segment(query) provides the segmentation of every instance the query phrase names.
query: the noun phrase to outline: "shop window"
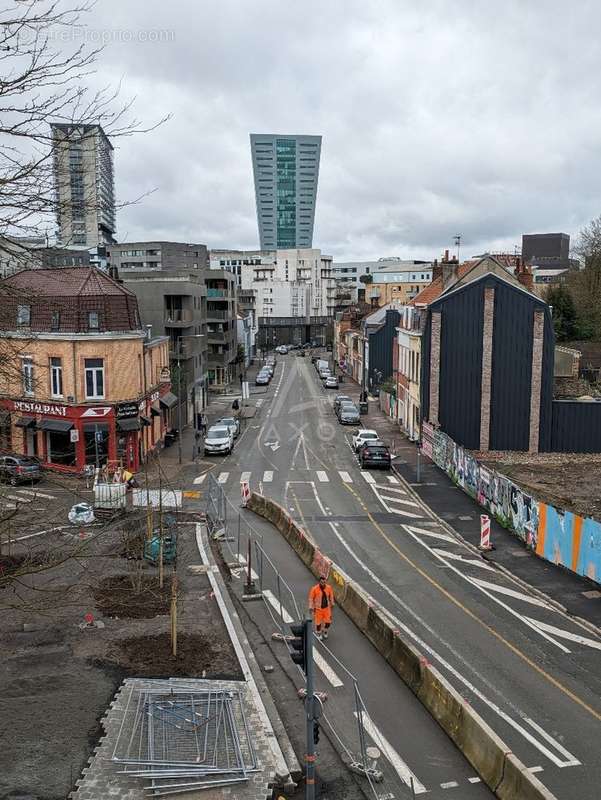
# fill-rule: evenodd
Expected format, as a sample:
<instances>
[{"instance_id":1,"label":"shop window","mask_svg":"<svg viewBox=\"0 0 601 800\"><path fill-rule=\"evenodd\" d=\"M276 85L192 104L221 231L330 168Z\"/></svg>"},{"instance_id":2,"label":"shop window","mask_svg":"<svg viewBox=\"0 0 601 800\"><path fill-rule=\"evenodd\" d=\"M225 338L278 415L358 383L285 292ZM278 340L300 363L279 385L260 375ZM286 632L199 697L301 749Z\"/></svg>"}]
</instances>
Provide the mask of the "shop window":
<instances>
[{"instance_id":1,"label":"shop window","mask_svg":"<svg viewBox=\"0 0 601 800\"><path fill-rule=\"evenodd\" d=\"M103 359L85 359L85 387L86 399L104 399L104 368Z\"/></svg>"},{"instance_id":2,"label":"shop window","mask_svg":"<svg viewBox=\"0 0 601 800\"><path fill-rule=\"evenodd\" d=\"M52 397L63 397L63 379L62 360L53 356L50 360L51 382L51 393Z\"/></svg>"},{"instance_id":3,"label":"shop window","mask_svg":"<svg viewBox=\"0 0 601 800\"><path fill-rule=\"evenodd\" d=\"M17 327L29 327L31 320L31 309L29 305L17 305Z\"/></svg>"},{"instance_id":4,"label":"shop window","mask_svg":"<svg viewBox=\"0 0 601 800\"><path fill-rule=\"evenodd\" d=\"M88 314L88 330L99 330L99 315L98 311L89 311Z\"/></svg>"},{"instance_id":5,"label":"shop window","mask_svg":"<svg viewBox=\"0 0 601 800\"><path fill-rule=\"evenodd\" d=\"M47 458L50 463L66 466L75 466L77 461L76 456L76 445L71 436L71 431L46 431Z\"/></svg>"},{"instance_id":6,"label":"shop window","mask_svg":"<svg viewBox=\"0 0 601 800\"><path fill-rule=\"evenodd\" d=\"M27 395L34 395L34 370L32 357L22 357L22 379L23 393Z\"/></svg>"},{"instance_id":7,"label":"shop window","mask_svg":"<svg viewBox=\"0 0 601 800\"><path fill-rule=\"evenodd\" d=\"M83 426L84 441L85 449L85 463L99 466L103 466L108 460L109 446L109 428L108 424L97 423L99 424L87 424Z\"/></svg>"}]
</instances>

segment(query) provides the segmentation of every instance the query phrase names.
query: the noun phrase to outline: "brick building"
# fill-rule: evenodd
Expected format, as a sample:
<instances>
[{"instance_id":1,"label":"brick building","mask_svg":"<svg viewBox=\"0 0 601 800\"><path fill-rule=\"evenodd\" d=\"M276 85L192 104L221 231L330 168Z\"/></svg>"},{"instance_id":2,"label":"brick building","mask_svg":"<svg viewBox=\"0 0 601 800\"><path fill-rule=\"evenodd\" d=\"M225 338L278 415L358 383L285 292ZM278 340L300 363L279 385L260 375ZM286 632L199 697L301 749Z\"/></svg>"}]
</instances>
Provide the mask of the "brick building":
<instances>
[{"instance_id":1,"label":"brick building","mask_svg":"<svg viewBox=\"0 0 601 800\"><path fill-rule=\"evenodd\" d=\"M168 337L147 339L142 329L135 295L100 270L88 267L23 271L0 282L0 449L38 456L45 465L64 471L81 473L87 465L118 463L136 472L148 452L161 445L166 429L171 427L170 410L178 400L170 391Z\"/></svg>"}]
</instances>

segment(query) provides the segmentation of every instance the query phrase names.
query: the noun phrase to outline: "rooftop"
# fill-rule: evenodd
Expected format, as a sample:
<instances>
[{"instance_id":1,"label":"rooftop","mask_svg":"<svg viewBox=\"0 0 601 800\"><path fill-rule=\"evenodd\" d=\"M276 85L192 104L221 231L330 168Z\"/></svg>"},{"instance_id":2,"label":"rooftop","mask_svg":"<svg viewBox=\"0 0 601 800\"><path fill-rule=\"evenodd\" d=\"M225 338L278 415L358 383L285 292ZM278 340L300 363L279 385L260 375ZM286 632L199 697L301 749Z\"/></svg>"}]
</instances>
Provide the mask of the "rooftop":
<instances>
[{"instance_id":1,"label":"rooftop","mask_svg":"<svg viewBox=\"0 0 601 800\"><path fill-rule=\"evenodd\" d=\"M86 295L101 296L111 295L118 296L134 296L132 292L104 272L94 267L85 266L81 267L67 267L27 270L22 271L3 280L1 284L28 293L34 293L38 296L55 297L82 296Z\"/></svg>"}]
</instances>

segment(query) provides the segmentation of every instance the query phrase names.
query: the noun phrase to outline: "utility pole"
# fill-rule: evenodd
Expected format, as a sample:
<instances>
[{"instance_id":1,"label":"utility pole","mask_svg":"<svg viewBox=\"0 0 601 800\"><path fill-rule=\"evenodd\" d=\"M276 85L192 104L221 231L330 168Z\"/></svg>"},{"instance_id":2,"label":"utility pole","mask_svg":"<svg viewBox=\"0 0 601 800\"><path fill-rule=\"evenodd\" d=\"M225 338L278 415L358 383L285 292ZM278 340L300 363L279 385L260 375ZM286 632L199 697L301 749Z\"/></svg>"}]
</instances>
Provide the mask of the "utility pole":
<instances>
[{"instance_id":1,"label":"utility pole","mask_svg":"<svg viewBox=\"0 0 601 800\"><path fill-rule=\"evenodd\" d=\"M313 629L312 619L309 617L300 624L289 625L293 636L291 643L291 659L300 666L306 677L305 709L306 725L306 739L305 800L315 800L315 746L319 739L319 724L317 720L314 691Z\"/></svg>"},{"instance_id":2,"label":"utility pole","mask_svg":"<svg viewBox=\"0 0 601 800\"><path fill-rule=\"evenodd\" d=\"M182 463L182 422L181 405L182 401L181 394L181 351L182 345L180 339L178 346L177 362L178 382L178 462L180 466Z\"/></svg>"}]
</instances>

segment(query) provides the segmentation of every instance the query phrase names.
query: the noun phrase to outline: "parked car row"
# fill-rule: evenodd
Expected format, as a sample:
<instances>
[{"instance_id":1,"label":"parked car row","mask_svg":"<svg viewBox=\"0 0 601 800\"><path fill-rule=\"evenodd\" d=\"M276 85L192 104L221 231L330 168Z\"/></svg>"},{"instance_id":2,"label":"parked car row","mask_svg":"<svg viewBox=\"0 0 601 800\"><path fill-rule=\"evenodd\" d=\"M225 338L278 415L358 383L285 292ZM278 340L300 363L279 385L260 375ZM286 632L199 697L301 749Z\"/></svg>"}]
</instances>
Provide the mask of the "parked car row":
<instances>
[{"instance_id":1,"label":"parked car row","mask_svg":"<svg viewBox=\"0 0 601 800\"><path fill-rule=\"evenodd\" d=\"M258 373L255 379L255 385L268 385L273 377L276 361L274 357L268 357Z\"/></svg>"},{"instance_id":2,"label":"parked car row","mask_svg":"<svg viewBox=\"0 0 601 800\"><path fill-rule=\"evenodd\" d=\"M372 429L357 429L354 433L352 439L352 445L354 450L358 456L360 465L362 469L366 467L378 467L390 469L391 463L391 455L388 446L380 439L376 430Z\"/></svg>"},{"instance_id":3,"label":"parked car row","mask_svg":"<svg viewBox=\"0 0 601 800\"><path fill-rule=\"evenodd\" d=\"M312 348L310 347L318 346L316 342L307 342L303 344L299 344L281 345L275 348L276 352L284 355L291 351L297 350L298 351L302 351Z\"/></svg>"}]
</instances>

